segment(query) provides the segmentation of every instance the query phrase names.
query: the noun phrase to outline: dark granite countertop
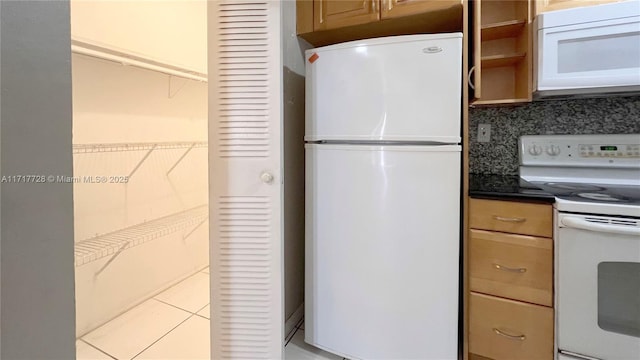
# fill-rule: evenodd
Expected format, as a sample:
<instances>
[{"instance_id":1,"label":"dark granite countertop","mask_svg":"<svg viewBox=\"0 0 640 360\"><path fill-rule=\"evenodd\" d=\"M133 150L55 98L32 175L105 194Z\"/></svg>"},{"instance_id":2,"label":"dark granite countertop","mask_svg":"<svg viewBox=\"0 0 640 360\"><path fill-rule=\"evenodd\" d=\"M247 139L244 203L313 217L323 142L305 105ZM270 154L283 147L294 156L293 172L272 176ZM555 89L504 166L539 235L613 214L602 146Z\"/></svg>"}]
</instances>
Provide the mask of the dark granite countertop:
<instances>
[{"instance_id":1,"label":"dark granite countertop","mask_svg":"<svg viewBox=\"0 0 640 360\"><path fill-rule=\"evenodd\" d=\"M469 196L476 198L494 199L503 200L517 200L536 201L548 203L553 203L555 200L554 196L539 189L534 185L528 183L522 180L516 175L475 174L469 174Z\"/></svg>"}]
</instances>

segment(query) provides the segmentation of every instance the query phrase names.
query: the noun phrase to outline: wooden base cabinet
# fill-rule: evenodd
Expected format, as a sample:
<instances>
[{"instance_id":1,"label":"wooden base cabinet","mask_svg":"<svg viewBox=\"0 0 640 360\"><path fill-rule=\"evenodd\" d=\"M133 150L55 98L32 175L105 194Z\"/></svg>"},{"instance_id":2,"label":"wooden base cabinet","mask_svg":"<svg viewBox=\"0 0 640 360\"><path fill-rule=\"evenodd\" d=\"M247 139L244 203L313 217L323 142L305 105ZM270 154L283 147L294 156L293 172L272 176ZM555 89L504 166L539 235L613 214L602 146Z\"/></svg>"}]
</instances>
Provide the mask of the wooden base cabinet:
<instances>
[{"instance_id":1,"label":"wooden base cabinet","mask_svg":"<svg viewBox=\"0 0 640 360\"><path fill-rule=\"evenodd\" d=\"M469 352L492 359L531 360L553 359L553 331L554 327L553 314L553 309L545 307L481 294L471 293L469 307L470 311L469 326Z\"/></svg>"},{"instance_id":2,"label":"wooden base cabinet","mask_svg":"<svg viewBox=\"0 0 640 360\"><path fill-rule=\"evenodd\" d=\"M469 328L468 332L469 360L518 360L522 359L553 360L554 320L553 297L553 266L552 207L548 204L478 199L471 198L469 202L469 221L470 229L468 239L469 287Z\"/></svg>"}]
</instances>

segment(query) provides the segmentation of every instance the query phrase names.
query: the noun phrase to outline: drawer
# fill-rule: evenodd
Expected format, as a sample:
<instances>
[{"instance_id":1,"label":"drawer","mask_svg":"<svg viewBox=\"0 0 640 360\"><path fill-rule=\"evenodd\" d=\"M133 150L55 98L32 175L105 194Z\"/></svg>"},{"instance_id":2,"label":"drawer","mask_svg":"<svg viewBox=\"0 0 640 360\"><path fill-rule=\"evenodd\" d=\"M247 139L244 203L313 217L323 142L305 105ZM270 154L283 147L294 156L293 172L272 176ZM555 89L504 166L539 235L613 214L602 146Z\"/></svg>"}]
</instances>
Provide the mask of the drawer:
<instances>
[{"instance_id":1,"label":"drawer","mask_svg":"<svg viewBox=\"0 0 640 360\"><path fill-rule=\"evenodd\" d=\"M548 204L537 204L494 200L476 199L472 198L469 202L470 227L472 228L512 233L548 237L552 237L552 206Z\"/></svg>"},{"instance_id":2,"label":"drawer","mask_svg":"<svg viewBox=\"0 0 640 360\"><path fill-rule=\"evenodd\" d=\"M553 360L553 310L546 307L474 293L471 293L469 301L469 352L496 360L511 360L532 359L539 360Z\"/></svg>"},{"instance_id":3,"label":"drawer","mask_svg":"<svg viewBox=\"0 0 640 360\"><path fill-rule=\"evenodd\" d=\"M470 233L469 248L470 290L483 293L549 306L553 306L553 239L529 236L509 234L472 229Z\"/></svg>"}]
</instances>

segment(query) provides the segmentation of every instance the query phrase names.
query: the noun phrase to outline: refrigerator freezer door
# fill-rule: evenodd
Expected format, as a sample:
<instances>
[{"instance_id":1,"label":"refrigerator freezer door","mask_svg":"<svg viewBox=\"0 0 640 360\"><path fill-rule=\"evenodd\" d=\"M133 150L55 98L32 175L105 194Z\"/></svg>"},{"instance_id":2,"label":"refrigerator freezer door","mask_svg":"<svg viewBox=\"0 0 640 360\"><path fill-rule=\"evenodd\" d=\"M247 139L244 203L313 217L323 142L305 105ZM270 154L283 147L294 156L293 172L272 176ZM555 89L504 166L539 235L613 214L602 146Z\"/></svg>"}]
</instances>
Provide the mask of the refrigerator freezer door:
<instances>
[{"instance_id":1,"label":"refrigerator freezer door","mask_svg":"<svg viewBox=\"0 0 640 360\"><path fill-rule=\"evenodd\" d=\"M306 190L305 341L318 347L348 358L366 359L457 359L460 192L460 146L374 146L307 144L306 149Z\"/></svg>"},{"instance_id":2,"label":"refrigerator freezer door","mask_svg":"<svg viewBox=\"0 0 640 360\"><path fill-rule=\"evenodd\" d=\"M462 54L460 34L438 34L434 35L414 35L365 40L308 50L306 54L306 127L305 140L389 140L434 141L450 143L460 143L461 80Z\"/></svg>"}]
</instances>

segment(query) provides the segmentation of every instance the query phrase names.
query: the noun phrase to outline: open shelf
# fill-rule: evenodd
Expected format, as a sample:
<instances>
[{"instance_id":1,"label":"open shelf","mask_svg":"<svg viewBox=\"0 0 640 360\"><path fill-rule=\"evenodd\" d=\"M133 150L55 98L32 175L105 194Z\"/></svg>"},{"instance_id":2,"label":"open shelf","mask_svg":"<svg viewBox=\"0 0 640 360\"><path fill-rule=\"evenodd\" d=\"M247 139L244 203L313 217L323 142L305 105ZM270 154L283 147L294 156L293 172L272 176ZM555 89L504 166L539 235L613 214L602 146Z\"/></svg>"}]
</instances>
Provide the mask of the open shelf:
<instances>
[{"instance_id":1,"label":"open shelf","mask_svg":"<svg viewBox=\"0 0 640 360\"><path fill-rule=\"evenodd\" d=\"M517 36L523 29L526 22L524 19L519 20L513 20L496 23L489 24L481 26L481 38L483 41L492 40Z\"/></svg>"},{"instance_id":2,"label":"open shelf","mask_svg":"<svg viewBox=\"0 0 640 360\"><path fill-rule=\"evenodd\" d=\"M474 32L473 54L474 62L474 106L505 105L531 102L532 84L532 33L530 8L532 0L512 0L498 1L481 0L473 2Z\"/></svg>"},{"instance_id":3,"label":"open shelf","mask_svg":"<svg viewBox=\"0 0 640 360\"><path fill-rule=\"evenodd\" d=\"M157 142L155 143L111 143L89 144L73 144L73 154L109 152L142 151L147 150L175 149L208 147L208 142Z\"/></svg>"},{"instance_id":4,"label":"open shelf","mask_svg":"<svg viewBox=\"0 0 640 360\"><path fill-rule=\"evenodd\" d=\"M169 175L188 154L193 148L206 148L209 142L157 142L155 143L117 143L95 144L73 144L73 154L104 153L139 151L146 151L146 153L128 175L128 177L133 176L140 167L155 150L177 149L186 149L182 155L178 159L169 169L165 175Z\"/></svg>"},{"instance_id":5,"label":"open shelf","mask_svg":"<svg viewBox=\"0 0 640 360\"><path fill-rule=\"evenodd\" d=\"M75 267L109 256L115 257L122 251L160 237L177 232L185 230L191 230L184 236L186 237L197 227L208 219L208 205L202 205L190 209L167 216L135 225L119 230L77 242L75 245Z\"/></svg>"},{"instance_id":6,"label":"open shelf","mask_svg":"<svg viewBox=\"0 0 640 360\"><path fill-rule=\"evenodd\" d=\"M488 56L483 56L481 59L481 66L484 68L489 68L507 66L514 65L521 61L521 60L525 58L526 54L524 53L513 53L511 54L504 54Z\"/></svg>"},{"instance_id":7,"label":"open shelf","mask_svg":"<svg viewBox=\"0 0 640 360\"><path fill-rule=\"evenodd\" d=\"M119 64L133 66L149 70L156 71L170 75L203 82L207 82L207 74L201 73L193 70L159 61L154 59L148 58L134 54L120 51L108 47L71 38L71 52L117 63Z\"/></svg>"}]
</instances>

